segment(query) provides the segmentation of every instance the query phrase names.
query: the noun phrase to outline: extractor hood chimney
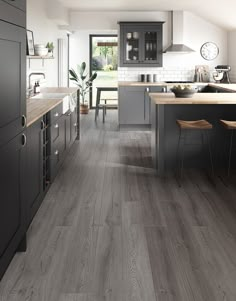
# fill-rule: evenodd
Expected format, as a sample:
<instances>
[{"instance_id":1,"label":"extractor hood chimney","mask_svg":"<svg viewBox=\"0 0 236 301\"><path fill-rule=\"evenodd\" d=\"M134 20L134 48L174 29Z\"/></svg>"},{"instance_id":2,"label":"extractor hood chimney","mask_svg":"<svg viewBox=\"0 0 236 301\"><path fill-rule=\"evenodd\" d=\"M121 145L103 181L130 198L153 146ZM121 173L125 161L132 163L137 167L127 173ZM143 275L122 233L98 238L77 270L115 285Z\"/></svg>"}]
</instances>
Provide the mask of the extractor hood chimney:
<instances>
[{"instance_id":1,"label":"extractor hood chimney","mask_svg":"<svg viewBox=\"0 0 236 301\"><path fill-rule=\"evenodd\" d=\"M183 25L184 27L184 22L183 11L172 11L171 14L171 44L165 51L164 49L164 53L170 52L175 53L175 52L180 53L190 53L195 51L183 44L183 38L184 30Z\"/></svg>"}]
</instances>

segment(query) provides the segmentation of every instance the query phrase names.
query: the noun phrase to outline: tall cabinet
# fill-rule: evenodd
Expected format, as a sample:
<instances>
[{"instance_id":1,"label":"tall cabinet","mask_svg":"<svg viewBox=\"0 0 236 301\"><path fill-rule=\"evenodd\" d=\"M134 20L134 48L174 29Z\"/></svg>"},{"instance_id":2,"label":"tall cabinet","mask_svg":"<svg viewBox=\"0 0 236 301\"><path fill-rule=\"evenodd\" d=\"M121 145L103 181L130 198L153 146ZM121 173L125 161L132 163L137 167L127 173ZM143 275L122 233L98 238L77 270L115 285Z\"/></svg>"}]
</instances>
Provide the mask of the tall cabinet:
<instances>
[{"instance_id":1,"label":"tall cabinet","mask_svg":"<svg viewBox=\"0 0 236 301\"><path fill-rule=\"evenodd\" d=\"M163 22L120 22L119 44L120 56L120 67L162 67L162 49L163 45L162 30Z\"/></svg>"},{"instance_id":2,"label":"tall cabinet","mask_svg":"<svg viewBox=\"0 0 236 301\"><path fill-rule=\"evenodd\" d=\"M25 27L26 21L26 14L25 10L26 4L26 0L6 1L0 0L0 193L1 197L0 208L0 279L17 250L22 251L25 249L26 215L25 208L24 181L24 177L26 158L26 145L27 141L26 132L26 31Z\"/></svg>"}]
</instances>

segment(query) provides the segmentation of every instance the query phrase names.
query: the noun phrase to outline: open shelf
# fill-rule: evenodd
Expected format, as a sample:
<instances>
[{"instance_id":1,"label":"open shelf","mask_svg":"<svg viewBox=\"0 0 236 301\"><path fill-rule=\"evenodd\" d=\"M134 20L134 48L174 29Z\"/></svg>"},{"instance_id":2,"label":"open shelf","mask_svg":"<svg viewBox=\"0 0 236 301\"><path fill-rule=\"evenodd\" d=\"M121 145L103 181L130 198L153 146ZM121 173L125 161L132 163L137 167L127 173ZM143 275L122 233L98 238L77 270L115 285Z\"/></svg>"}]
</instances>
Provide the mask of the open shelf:
<instances>
[{"instance_id":1,"label":"open shelf","mask_svg":"<svg viewBox=\"0 0 236 301\"><path fill-rule=\"evenodd\" d=\"M54 57L52 56L39 56L33 55L35 56L27 55L27 58L30 59L54 59Z\"/></svg>"},{"instance_id":2,"label":"open shelf","mask_svg":"<svg viewBox=\"0 0 236 301\"><path fill-rule=\"evenodd\" d=\"M47 60L51 60L55 58L52 56L39 56L33 55L35 56L29 55L27 55L27 59L29 60L29 67L30 69L30 64L31 60L42 60L42 65L44 68L44 61L45 59Z\"/></svg>"}]
</instances>

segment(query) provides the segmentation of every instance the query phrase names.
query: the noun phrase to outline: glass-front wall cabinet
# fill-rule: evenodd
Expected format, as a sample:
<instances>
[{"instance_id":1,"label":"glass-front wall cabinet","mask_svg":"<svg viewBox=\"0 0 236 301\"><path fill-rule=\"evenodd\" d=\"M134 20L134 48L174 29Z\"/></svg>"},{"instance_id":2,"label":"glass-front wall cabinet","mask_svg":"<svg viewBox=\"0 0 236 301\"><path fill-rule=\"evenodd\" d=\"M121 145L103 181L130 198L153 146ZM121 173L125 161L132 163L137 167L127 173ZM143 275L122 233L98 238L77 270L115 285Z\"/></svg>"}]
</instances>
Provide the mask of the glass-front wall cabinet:
<instances>
[{"instance_id":1,"label":"glass-front wall cabinet","mask_svg":"<svg viewBox=\"0 0 236 301\"><path fill-rule=\"evenodd\" d=\"M141 45L140 41L141 35L141 31L136 31L136 29L128 28L125 31L125 37L124 35L125 41L125 61L129 62L130 63L136 63L140 61L141 57L141 51L140 47Z\"/></svg>"},{"instance_id":2,"label":"glass-front wall cabinet","mask_svg":"<svg viewBox=\"0 0 236 301\"><path fill-rule=\"evenodd\" d=\"M147 23L135 23L131 25L131 23L126 23L120 22L120 66L151 66L149 65L161 67L162 65L162 22L154 23L151 24Z\"/></svg>"}]
</instances>

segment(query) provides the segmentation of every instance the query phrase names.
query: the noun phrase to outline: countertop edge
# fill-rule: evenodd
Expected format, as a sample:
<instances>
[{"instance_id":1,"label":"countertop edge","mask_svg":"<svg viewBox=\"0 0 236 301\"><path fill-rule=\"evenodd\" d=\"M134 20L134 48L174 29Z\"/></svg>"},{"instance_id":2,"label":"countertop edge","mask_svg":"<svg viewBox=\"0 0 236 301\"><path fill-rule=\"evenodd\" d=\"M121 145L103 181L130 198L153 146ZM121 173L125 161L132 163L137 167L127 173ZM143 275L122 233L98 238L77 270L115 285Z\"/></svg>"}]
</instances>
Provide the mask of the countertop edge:
<instances>
[{"instance_id":1,"label":"countertop edge","mask_svg":"<svg viewBox=\"0 0 236 301\"><path fill-rule=\"evenodd\" d=\"M149 93L149 95L151 99L156 105L167 104L177 105L178 104L200 104L204 105L211 104L230 104L235 105L236 103L236 92L234 93L196 93L193 97L189 98L176 98L173 93Z\"/></svg>"}]
</instances>

